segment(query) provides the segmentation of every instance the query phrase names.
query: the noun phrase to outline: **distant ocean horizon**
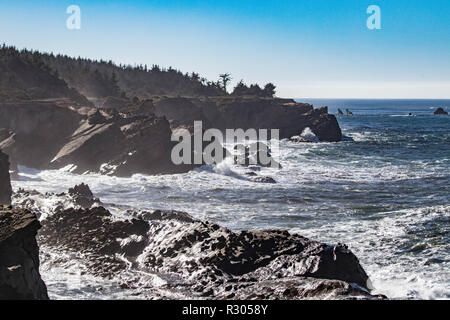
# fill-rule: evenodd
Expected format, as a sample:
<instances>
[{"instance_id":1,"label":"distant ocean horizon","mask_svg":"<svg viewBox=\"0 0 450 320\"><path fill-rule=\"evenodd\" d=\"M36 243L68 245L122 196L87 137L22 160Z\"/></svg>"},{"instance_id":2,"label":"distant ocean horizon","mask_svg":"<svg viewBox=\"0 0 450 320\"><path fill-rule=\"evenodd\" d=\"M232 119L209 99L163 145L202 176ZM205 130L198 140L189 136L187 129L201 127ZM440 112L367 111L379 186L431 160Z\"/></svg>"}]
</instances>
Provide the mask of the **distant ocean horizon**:
<instances>
[{"instance_id":1,"label":"distant ocean horizon","mask_svg":"<svg viewBox=\"0 0 450 320\"><path fill-rule=\"evenodd\" d=\"M329 98L325 99L319 98L295 98L294 100L298 102L302 102L311 104L315 107L328 106L329 112L334 114L338 112L338 108L345 112L345 109L349 109L352 113L361 115L366 114L407 114L412 113L418 115L432 114L437 108L441 107L448 112L450 111L450 99L370 99L348 98L341 98L335 99Z\"/></svg>"}]
</instances>

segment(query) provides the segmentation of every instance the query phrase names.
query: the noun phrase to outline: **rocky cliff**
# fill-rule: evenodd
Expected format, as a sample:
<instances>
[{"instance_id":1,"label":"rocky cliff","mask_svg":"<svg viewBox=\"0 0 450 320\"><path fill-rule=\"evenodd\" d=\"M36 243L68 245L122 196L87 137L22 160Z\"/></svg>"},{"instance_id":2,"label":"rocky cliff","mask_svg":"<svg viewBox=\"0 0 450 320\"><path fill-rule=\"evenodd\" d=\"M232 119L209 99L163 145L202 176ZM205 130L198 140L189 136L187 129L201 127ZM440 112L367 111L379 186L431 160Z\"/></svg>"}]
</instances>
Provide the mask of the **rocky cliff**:
<instances>
[{"instance_id":1,"label":"rocky cliff","mask_svg":"<svg viewBox=\"0 0 450 320\"><path fill-rule=\"evenodd\" d=\"M190 170L193 166L176 166L172 164L170 157L172 148L174 144L171 140L171 129L168 121L164 118L156 117L145 104L140 108L134 106L121 114L115 110L101 110L90 107L79 108L69 99L50 99L43 101L30 101L0 102L0 148L9 155L14 169L18 164L37 169L58 169L69 166L74 173L95 172L124 176L128 176L137 173L151 174L185 172Z\"/></svg>"},{"instance_id":2,"label":"rocky cliff","mask_svg":"<svg viewBox=\"0 0 450 320\"><path fill-rule=\"evenodd\" d=\"M68 138L72 133L78 127L82 117L78 112L71 107L71 100L61 99L56 100L30 101L0 102L0 127L3 133L0 136L0 148L10 156L11 163L15 166L18 164L37 169L46 168L58 151L66 142Z\"/></svg>"},{"instance_id":3,"label":"rocky cliff","mask_svg":"<svg viewBox=\"0 0 450 320\"><path fill-rule=\"evenodd\" d=\"M0 299L48 299L47 290L45 285L40 276L39 269L39 249L36 240L37 231L41 226L37 219L36 215L25 209L18 209L14 210L11 206L3 206L2 204L10 204L11 200L11 188L9 174L9 168L8 157L0 151L0 261Z\"/></svg>"},{"instance_id":4,"label":"rocky cliff","mask_svg":"<svg viewBox=\"0 0 450 320\"><path fill-rule=\"evenodd\" d=\"M0 148L9 155L13 168L17 168L18 164L37 169L56 169L67 168L76 173L95 172L120 176L129 176L137 173L148 174L162 174L186 172L196 167L191 165L174 165L171 160L171 150L176 143L171 141L172 130L181 127L191 127L196 120L202 121L204 130L209 128L228 129L279 129L281 139L299 135L308 127L320 141L340 141L342 137L340 128L335 117L327 112L326 108L314 109L311 105L298 103L287 99L241 98L223 97L225 98L158 98L153 102L149 100L133 103L120 111L113 109L98 109L91 107L80 107L71 99L52 99L32 101L16 101L0 102Z\"/></svg>"},{"instance_id":5,"label":"rocky cliff","mask_svg":"<svg viewBox=\"0 0 450 320\"><path fill-rule=\"evenodd\" d=\"M11 202L11 193L12 193L10 180L9 169L9 165L8 156L1 151L0 152L0 205L9 205Z\"/></svg>"},{"instance_id":6,"label":"rocky cliff","mask_svg":"<svg viewBox=\"0 0 450 320\"><path fill-rule=\"evenodd\" d=\"M35 215L29 211L24 209L20 209L14 210L9 207L2 207L0 210L0 299L48 299L46 285L42 280L39 271L39 249L36 240L36 235L40 225Z\"/></svg>"},{"instance_id":7,"label":"rocky cliff","mask_svg":"<svg viewBox=\"0 0 450 320\"><path fill-rule=\"evenodd\" d=\"M301 134L305 128L310 128L320 141L338 142L342 140L342 133L335 116L328 114L327 108L320 108L314 109L312 105L303 103L298 103L291 99L239 97L220 97L214 98L159 98L154 101L156 115L165 117L174 121L173 126L181 125L186 126L192 125L194 120L202 120L204 129L217 128L221 130L240 128L245 130L250 128L259 129L280 129L280 139L287 138Z\"/></svg>"}]
</instances>

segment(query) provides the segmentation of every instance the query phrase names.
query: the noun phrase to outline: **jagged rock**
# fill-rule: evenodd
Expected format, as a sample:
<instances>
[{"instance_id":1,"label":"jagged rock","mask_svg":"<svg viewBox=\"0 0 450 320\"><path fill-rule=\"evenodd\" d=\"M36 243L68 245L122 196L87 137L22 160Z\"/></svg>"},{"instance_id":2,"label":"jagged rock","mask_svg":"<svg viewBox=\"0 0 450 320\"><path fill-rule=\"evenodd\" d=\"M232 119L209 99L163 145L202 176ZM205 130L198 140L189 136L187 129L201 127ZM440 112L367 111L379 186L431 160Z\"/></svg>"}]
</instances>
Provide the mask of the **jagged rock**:
<instances>
[{"instance_id":1,"label":"jagged rock","mask_svg":"<svg viewBox=\"0 0 450 320\"><path fill-rule=\"evenodd\" d=\"M90 262L90 267L92 273L106 277L110 277L115 273L127 267L126 263L115 255L124 255L129 259L137 257L138 253L142 252L147 242L138 241L132 240L145 236L150 226L145 221L136 219L120 221L113 219L109 211L102 207L96 207L91 209L68 209L64 211L57 212L43 221L43 227L39 235L39 242L48 245L55 246L61 249L68 249L87 254Z\"/></svg>"},{"instance_id":2,"label":"jagged rock","mask_svg":"<svg viewBox=\"0 0 450 320\"><path fill-rule=\"evenodd\" d=\"M48 299L47 289L45 284L41 278L39 271L39 249L36 240L36 235L40 225L35 215L28 210L20 209L14 210L9 207L2 207L0 210L0 299Z\"/></svg>"},{"instance_id":3,"label":"jagged rock","mask_svg":"<svg viewBox=\"0 0 450 320\"><path fill-rule=\"evenodd\" d=\"M79 185L77 185L72 188L69 188L68 192L70 195L77 196L81 196L92 199L94 196L88 185L82 183Z\"/></svg>"},{"instance_id":4,"label":"jagged rock","mask_svg":"<svg viewBox=\"0 0 450 320\"><path fill-rule=\"evenodd\" d=\"M448 115L448 111L447 113L443 108L439 107L439 109L438 107L434 113L434 115Z\"/></svg>"},{"instance_id":5,"label":"jagged rock","mask_svg":"<svg viewBox=\"0 0 450 320\"><path fill-rule=\"evenodd\" d=\"M113 174L119 176L130 176L135 173L152 174L165 173L184 172L189 171L193 167L187 168L180 166L175 166L171 160L171 153L172 149L175 144L171 141L171 131L169 122L165 118L150 117L146 117L141 119L137 119L129 124L121 128L125 136L124 143L124 150L108 161L108 165L102 169L104 169L103 173Z\"/></svg>"},{"instance_id":6,"label":"jagged rock","mask_svg":"<svg viewBox=\"0 0 450 320\"><path fill-rule=\"evenodd\" d=\"M280 129L280 138L292 136L309 127L319 140L341 141L342 135L335 117L329 114L326 107L313 109L311 105L296 103L291 100L276 99L242 98L161 98L156 101L147 100L127 107L120 113L114 109L98 109L90 107L72 107L68 99L51 99L43 101L0 102L0 146L9 156L14 168L19 164L36 169L53 169L70 168L74 173L95 172L121 176L128 176L138 173L149 174L180 173L189 171L199 165L174 165L171 160L171 151L175 143L171 141L172 127L185 125L189 128L195 120L202 120L204 130L212 127L223 130L231 128Z\"/></svg>"},{"instance_id":7,"label":"jagged rock","mask_svg":"<svg viewBox=\"0 0 450 320\"><path fill-rule=\"evenodd\" d=\"M11 198L12 192L9 171L9 165L8 156L5 154L0 150L0 205L5 204L7 205L11 204Z\"/></svg>"},{"instance_id":8,"label":"jagged rock","mask_svg":"<svg viewBox=\"0 0 450 320\"><path fill-rule=\"evenodd\" d=\"M155 114L160 117L164 116L168 119L177 121L177 126L192 126L195 121L202 121L203 127L208 128L212 126L208 119L204 114L201 108L196 105L192 99L186 98L168 98L166 99L160 99L153 102L154 106Z\"/></svg>"},{"instance_id":9,"label":"jagged rock","mask_svg":"<svg viewBox=\"0 0 450 320\"><path fill-rule=\"evenodd\" d=\"M54 248L82 254L87 261L89 273L112 279L118 277L124 279L123 287L138 290L142 295L145 281L145 274L154 273L165 276L169 290L189 291L189 297L234 298L255 299L264 297L268 299L293 299L327 297L332 298L371 298L368 277L355 256L343 245L327 245L279 230L232 232L215 224L199 221L182 212L162 210L138 212L128 211L129 219L114 217L103 206L86 210L71 209L58 211L44 220L39 239L41 243ZM132 271L133 277L125 276Z\"/></svg>"},{"instance_id":10,"label":"jagged rock","mask_svg":"<svg viewBox=\"0 0 450 320\"><path fill-rule=\"evenodd\" d=\"M9 102L0 102L0 127L9 132L8 136L1 136L5 139L0 140L0 149L10 156L10 161L16 168L18 164L32 168L43 169L48 169L51 161L79 125L82 115L69 107L60 104L65 102L65 100L59 101L48 100L50 101L31 101Z\"/></svg>"},{"instance_id":11,"label":"jagged rock","mask_svg":"<svg viewBox=\"0 0 450 320\"><path fill-rule=\"evenodd\" d=\"M60 168L72 165L76 166L74 172L81 173L88 171L97 172L102 164L108 162L119 153L123 148L123 142L125 138L119 126L113 123L91 124L86 120L72 135L69 142L65 144L52 161L53 168Z\"/></svg>"},{"instance_id":12,"label":"jagged rock","mask_svg":"<svg viewBox=\"0 0 450 320\"><path fill-rule=\"evenodd\" d=\"M76 173L83 173L89 171L127 176L137 173L156 174L185 172L190 170L196 166L174 166L170 157L172 148L174 144L171 140L171 129L168 121L164 118L155 117L152 112L154 108L149 99L121 114L116 109L99 109L88 107L72 108L64 104L59 100L44 101L6 102L0 103L0 147L9 155L14 168L18 164L37 169L59 169L71 165L71 170Z\"/></svg>"},{"instance_id":13,"label":"jagged rock","mask_svg":"<svg viewBox=\"0 0 450 320\"><path fill-rule=\"evenodd\" d=\"M88 185L87 185L83 183L82 184L74 186L73 188L69 188L68 192L69 194L74 200L76 204L84 208L90 208L93 204L97 202L99 203L101 201L98 199L94 198L94 196Z\"/></svg>"}]
</instances>

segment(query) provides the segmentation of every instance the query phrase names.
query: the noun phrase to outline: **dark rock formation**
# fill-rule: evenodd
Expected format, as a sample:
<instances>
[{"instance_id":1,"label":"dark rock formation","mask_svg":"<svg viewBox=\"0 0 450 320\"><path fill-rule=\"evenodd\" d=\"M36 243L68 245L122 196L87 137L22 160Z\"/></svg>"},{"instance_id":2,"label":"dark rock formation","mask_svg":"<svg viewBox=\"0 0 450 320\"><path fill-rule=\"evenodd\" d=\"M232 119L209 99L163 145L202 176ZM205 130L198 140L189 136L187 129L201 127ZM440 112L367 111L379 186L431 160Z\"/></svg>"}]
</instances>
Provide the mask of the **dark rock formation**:
<instances>
[{"instance_id":1,"label":"dark rock formation","mask_svg":"<svg viewBox=\"0 0 450 320\"><path fill-rule=\"evenodd\" d=\"M439 107L439 109L438 107L434 113L434 115L448 115L448 111L447 113L443 108Z\"/></svg>"},{"instance_id":2,"label":"dark rock formation","mask_svg":"<svg viewBox=\"0 0 450 320\"><path fill-rule=\"evenodd\" d=\"M349 298L371 298L368 277L356 258L345 245L327 245L279 230L232 232L215 224L199 221L182 212L161 210L137 212L129 211L126 218L118 219L102 206L86 210L78 209L57 210L43 221L43 227L38 240L47 247L82 254L87 262L89 273L111 279L122 279L121 287L131 290L140 295L154 297L155 292L145 284L145 274L157 274L163 277L167 283L165 290L184 292L191 297L256 299Z\"/></svg>"},{"instance_id":3,"label":"dark rock formation","mask_svg":"<svg viewBox=\"0 0 450 320\"><path fill-rule=\"evenodd\" d=\"M321 141L341 141L342 135L340 128L334 115L329 115L327 107L315 109L309 104L297 103L293 100L285 99L243 98L223 97L219 98L161 98L154 101L157 116L164 116L173 121L177 125L191 126L194 120L203 120L204 129L217 128L221 130L237 128L247 129L251 128L258 129L280 129L280 139L287 138L300 134L306 127L310 127Z\"/></svg>"},{"instance_id":4,"label":"dark rock formation","mask_svg":"<svg viewBox=\"0 0 450 320\"><path fill-rule=\"evenodd\" d=\"M122 150L109 160L107 165L102 168L102 173L113 174L119 176L129 176L136 173L152 174L185 172L191 170L194 166L175 166L171 160L171 152L175 142L170 141L172 133L169 122L164 118L151 116L142 118L127 118L128 123L121 127L122 132L125 137L122 141ZM117 145L120 140L116 141Z\"/></svg>"},{"instance_id":5,"label":"dark rock formation","mask_svg":"<svg viewBox=\"0 0 450 320\"><path fill-rule=\"evenodd\" d=\"M129 176L136 173L151 174L178 173L187 172L197 165L174 165L171 160L171 151L176 143L171 141L172 129L183 127L190 128L195 120L202 120L203 130L213 127L221 130L238 128L249 129L280 129L280 138L288 138L300 133L307 127L321 140L330 141L339 141L343 138L335 116L329 115L326 107L313 109L311 105L295 103L291 100L254 98L224 98L191 99L187 98L160 98L155 101L149 100L139 101L119 111L115 109L97 109L90 107L81 107L68 99L51 99L36 101L0 102L0 147L9 155L14 169L18 164L37 169L54 169L67 168L76 173L94 172L122 176Z\"/></svg>"},{"instance_id":6,"label":"dark rock formation","mask_svg":"<svg viewBox=\"0 0 450 320\"><path fill-rule=\"evenodd\" d=\"M90 208L95 202L100 203L100 200L95 198L93 194L88 185L87 185L83 183L81 184L69 189L68 193L73 199L76 204L84 208Z\"/></svg>"},{"instance_id":7,"label":"dark rock formation","mask_svg":"<svg viewBox=\"0 0 450 320\"><path fill-rule=\"evenodd\" d=\"M114 123L89 123L89 119L83 122L81 126L73 133L69 140L58 152L51 162L53 167L58 169L70 165L75 165L77 169L73 172L82 173L87 171L98 172L101 165L108 162L122 151L123 146L122 144L125 139L124 135L120 129L120 126ZM99 119L95 117L97 121Z\"/></svg>"},{"instance_id":8,"label":"dark rock formation","mask_svg":"<svg viewBox=\"0 0 450 320\"><path fill-rule=\"evenodd\" d=\"M11 204L11 196L12 192L10 180L9 169L9 165L8 156L5 154L0 150L0 205L4 205L3 204L7 205Z\"/></svg>"},{"instance_id":9,"label":"dark rock formation","mask_svg":"<svg viewBox=\"0 0 450 320\"><path fill-rule=\"evenodd\" d=\"M8 102L0 103L0 127L9 134L0 135L0 148L10 156L10 160L15 167L19 164L29 167L41 169L48 168L50 162L66 142L79 125L82 115L70 108L70 101L62 99L62 100Z\"/></svg>"},{"instance_id":10,"label":"dark rock formation","mask_svg":"<svg viewBox=\"0 0 450 320\"><path fill-rule=\"evenodd\" d=\"M0 299L48 299L47 290L45 285L41 278L39 271L39 249L36 240L36 235L40 225L35 215L29 211L22 209L12 210L11 207L2 207L0 210Z\"/></svg>"},{"instance_id":11,"label":"dark rock formation","mask_svg":"<svg viewBox=\"0 0 450 320\"><path fill-rule=\"evenodd\" d=\"M145 101L124 113L120 113L116 110L101 110L88 107L75 109L70 107L68 100L51 100L45 101L11 102L0 104L0 147L10 156L14 169L19 164L29 167L40 169L58 169L72 165L70 169L75 173L94 172L127 176L137 173L154 174L190 171L194 166L176 166L172 164L170 156L172 148L175 143L171 141L171 130L169 122L164 118L160 118L151 113L152 107L151 101Z\"/></svg>"}]
</instances>

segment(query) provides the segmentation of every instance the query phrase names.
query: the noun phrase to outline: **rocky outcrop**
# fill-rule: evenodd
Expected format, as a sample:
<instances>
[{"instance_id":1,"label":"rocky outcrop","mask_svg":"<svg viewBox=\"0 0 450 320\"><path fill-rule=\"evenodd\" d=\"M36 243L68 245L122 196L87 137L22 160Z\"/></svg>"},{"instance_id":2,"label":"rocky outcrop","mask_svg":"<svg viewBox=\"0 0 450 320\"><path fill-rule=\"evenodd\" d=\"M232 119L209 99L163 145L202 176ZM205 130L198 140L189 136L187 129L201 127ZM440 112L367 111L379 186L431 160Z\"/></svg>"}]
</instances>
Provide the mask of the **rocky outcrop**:
<instances>
[{"instance_id":1,"label":"rocky outcrop","mask_svg":"<svg viewBox=\"0 0 450 320\"><path fill-rule=\"evenodd\" d=\"M57 169L66 168L74 173L99 172L121 176L129 176L136 173L153 174L185 172L191 170L194 166L174 166L171 160L171 150L175 143L171 141L171 130L169 122L165 118L157 117L151 112L153 107L151 101L144 101L122 113L114 109L102 110L89 107L79 108L74 108L68 105L69 101L60 100L17 102L0 103L0 147L9 155L14 169L18 164L37 169Z\"/></svg>"},{"instance_id":2,"label":"rocky outcrop","mask_svg":"<svg viewBox=\"0 0 450 320\"><path fill-rule=\"evenodd\" d=\"M447 113L443 108L439 107L439 109L438 107L434 113L434 115L448 115L448 111Z\"/></svg>"},{"instance_id":3,"label":"rocky outcrop","mask_svg":"<svg viewBox=\"0 0 450 320\"><path fill-rule=\"evenodd\" d=\"M0 205L9 205L11 202L11 196L12 192L10 180L9 169L9 165L8 156L5 154L0 150Z\"/></svg>"},{"instance_id":4,"label":"rocky outcrop","mask_svg":"<svg viewBox=\"0 0 450 320\"><path fill-rule=\"evenodd\" d=\"M123 148L122 144L125 138L118 124L112 122L108 123L99 123L97 118L94 114L94 120L86 119L81 125L70 137L68 142L62 147L51 161L52 167L58 169L70 165L74 165L74 172L79 173L83 173L87 171L95 172L99 171L101 165L108 162L118 154Z\"/></svg>"},{"instance_id":5,"label":"rocky outcrop","mask_svg":"<svg viewBox=\"0 0 450 320\"><path fill-rule=\"evenodd\" d=\"M70 101L62 99L61 100L8 102L0 103L0 126L3 130L4 134L0 135L0 148L9 155L10 160L15 168L18 164L33 168L43 169L49 167L50 162L71 135L77 128L82 117L78 112L70 107Z\"/></svg>"},{"instance_id":6,"label":"rocky outcrop","mask_svg":"<svg viewBox=\"0 0 450 320\"><path fill-rule=\"evenodd\" d=\"M39 249L36 240L36 235L40 225L35 215L29 211L24 209L20 209L14 210L9 207L2 207L0 210L0 299L48 299L47 290L45 284L42 280L39 271Z\"/></svg>"},{"instance_id":7,"label":"rocky outcrop","mask_svg":"<svg viewBox=\"0 0 450 320\"><path fill-rule=\"evenodd\" d=\"M178 281L169 284L172 290L189 290L193 296L216 298L236 297L249 298L256 292L268 298L283 297L293 299L325 293L346 296L350 294L361 297L370 297L368 278L357 259L345 245L327 245L279 230L265 231L246 231L235 233L212 223L198 221L185 213L173 211L129 212L131 219L118 219L102 206L87 210L83 209L69 209L57 212L45 220L40 235L40 242L55 249L72 251L84 254L88 264L88 270L95 275L113 279L132 269L136 274L150 272L165 275ZM123 286L129 288L141 289L139 276L125 280ZM264 290L253 291L264 286Z\"/></svg>"},{"instance_id":8,"label":"rocky outcrop","mask_svg":"<svg viewBox=\"0 0 450 320\"><path fill-rule=\"evenodd\" d=\"M68 193L75 203L77 205L84 208L89 208L96 203L100 203L100 200L98 198L94 198L94 196L88 185L87 185L83 183L82 184L74 186L75 187L69 189Z\"/></svg>"},{"instance_id":9,"label":"rocky outcrop","mask_svg":"<svg viewBox=\"0 0 450 320\"><path fill-rule=\"evenodd\" d=\"M342 137L341 131L335 117L328 114L327 107L315 109L310 105L297 103L291 100L254 98L224 98L161 98L154 100L137 101L122 110L81 107L68 99L53 99L34 101L4 102L0 104L0 147L9 155L13 168L17 168L18 164L37 169L58 169L65 168L75 173L96 172L120 176L130 176L137 173L150 174L183 173L193 169L199 165L174 165L171 159L171 152L176 143L171 141L172 130L176 128L192 128L194 120L202 120L203 130L210 128L217 128L223 131L227 129L279 129L280 138L289 138L299 134L307 128L321 141L340 141Z\"/></svg>"},{"instance_id":10,"label":"rocky outcrop","mask_svg":"<svg viewBox=\"0 0 450 320\"><path fill-rule=\"evenodd\" d=\"M211 127L223 130L237 128L247 129L251 128L260 129L279 129L281 139L298 135L308 126L321 141L341 141L342 135L339 125L334 115L329 115L327 107L315 109L310 104L298 103L289 99L274 99L234 97L222 97L218 98L161 98L154 101L157 116L164 116L173 121L174 126L180 125L191 126L194 120L201 120L205 130Z\"/></svg>"},{"instance_id":11,"label":"rocky outcrop","mask_svg":"<svg viewBox=\"0 0 450 320\"><path fill-rule=\"evenodd\" d=\"M43 227L39 234L39 243L52 250L71 252L81 257L86 264L85 271L93 275L118 281L122 289L142 298L167 298L174 294L178 297L224 299L280 299L329 298L337 299L358 298L373 298L368 277L355 255L343 244L329 245L281 230L245 231L236 233L213 223L205 222L193 218L186 213L175 211L129 211L124 215L111 214L105 207L97 206L89 209L64 207L57 208L42 220ZM161 287L147 284L157 275L165 285ZM48 194L41 197L52 196Z\"/></svg>"},{"instance_id":12,"label":"rocky outcrop","mask_svg":"<svg viewBox=\"0 0 450 320\"><path fill-rule=\"evenodd\" d=\"M171 150L175 143L170 140L172 132L168 121L164 118L157 117L146 110L141 112L136 110L129 113L119 113L115 110L97 110L88 114L88 118L81 122L80 126L73 134L53 159L51 164L53 168L60 168L72 165L71 172L82 173L87 171L119 176L130 176L136 173L152 174L185 172L191 170L192 166L175 166L171 160Z\"/></svg>"}]
</instances>

